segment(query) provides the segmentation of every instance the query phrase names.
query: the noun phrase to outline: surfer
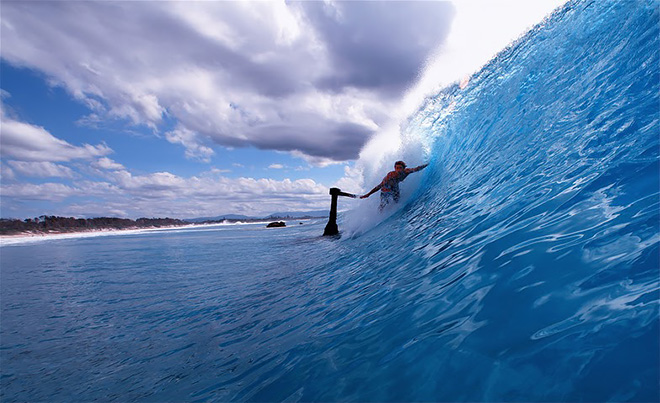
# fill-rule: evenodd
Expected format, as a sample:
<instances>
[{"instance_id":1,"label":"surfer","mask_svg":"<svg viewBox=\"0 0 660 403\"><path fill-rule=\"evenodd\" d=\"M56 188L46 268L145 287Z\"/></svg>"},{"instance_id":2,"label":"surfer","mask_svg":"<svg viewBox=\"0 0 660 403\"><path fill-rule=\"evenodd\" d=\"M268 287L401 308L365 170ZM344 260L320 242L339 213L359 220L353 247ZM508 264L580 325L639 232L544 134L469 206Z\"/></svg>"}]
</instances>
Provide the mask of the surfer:
<instances>
[{"instance_id":1,"label":"surfer","mask_svg":"<svg viewBox=\"0 0 660 403\"><path fill-rule=\"evenodd\" d=\"M379 184L366 194L359 197L362 199L367 198L372 194L381 189L381 200L379 208L380 211L392 201L398 203L400 196L399 185L410 173L417 172L428 166L428 164L424 164L413 168L406 168L405 162L401 161L396 161L394 165L395 170L388 173L380 184Z\"/></svg>"}]
</instances>

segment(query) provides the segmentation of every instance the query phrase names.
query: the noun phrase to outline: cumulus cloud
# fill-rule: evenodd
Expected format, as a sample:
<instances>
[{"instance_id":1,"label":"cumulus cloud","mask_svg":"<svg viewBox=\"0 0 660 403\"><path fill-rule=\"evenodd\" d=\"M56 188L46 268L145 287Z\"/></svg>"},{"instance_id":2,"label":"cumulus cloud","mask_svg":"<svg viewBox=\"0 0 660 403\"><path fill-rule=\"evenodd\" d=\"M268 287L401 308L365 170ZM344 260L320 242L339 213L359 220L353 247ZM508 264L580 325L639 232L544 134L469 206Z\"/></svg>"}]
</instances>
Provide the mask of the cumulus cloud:
<instances>
[{"instance_id":1,"label":"cumulus cloud","mask_svg":"<svg viewBox=\"0 0 660 403\"><path fill-rule=\"evenodd\" d=\"M177 122L178 128L165 134L167 141L183 145L187 157L207 161L213 153L210 144L214 143L229 147L247 147L301 153L314 159L343 161L356 158L364 142L386 122L402 93L415 80L424 60L444 41L454 12L449 2L298 2L286 3L282 1L260 3L238 2L3 2L1 32L3 40L1 57L13 64L39 70L90 108L89 121L118 118L157 129L166 116Z\"/></svg>"},{"instance_id":2,"label":"cumulus cloud","mask_svg":"<svg viewBox=\"0 0 660 403\"><path fill-rule=\"evenodd\" d=\"M281 164L272 164L267 168L272 169L281 169L285 168L285 166Z\"/></svg>"},{"instance_id":3,"label":"cumulus cloud","mask_svg":"<svg viewBox=\"0 0 660 403\"><path fill-rule=\"evenodd\" d=\"M258 179L245 177L235 178L213 175L206 175L183 177L167 172L160 172L143 175L137 175L126 170L120 170L107 174L107 181L84 180L68 185L57 183L31 184L11 184L2 187L3 207L11 211L15 201L26 200L44 200L54 202L66 201L68 206L57 212L48 212L54 214L75 214L92 213L92 215L110 215L117 211L125 212L127 216L171 216L186 218L231 213L255 215L265 215L275 211L288 210L317 209L326 207L328 188L310 179L289 180ZM97 202L98 198L103 198L103 203Z\"/></svg>"},{"instance_id":4,"label":"cumulus cloud","mask_svg":"<svg viewBox=\"0 0 660 403\"><path fill-rule=\"evenodd\" d=\"M343 190L350 192L358 192L364 188L364 183L363 172L360 167L356 167L344 166L344 176L335 183L335 186Z\"/></svg>"}]
</instances>

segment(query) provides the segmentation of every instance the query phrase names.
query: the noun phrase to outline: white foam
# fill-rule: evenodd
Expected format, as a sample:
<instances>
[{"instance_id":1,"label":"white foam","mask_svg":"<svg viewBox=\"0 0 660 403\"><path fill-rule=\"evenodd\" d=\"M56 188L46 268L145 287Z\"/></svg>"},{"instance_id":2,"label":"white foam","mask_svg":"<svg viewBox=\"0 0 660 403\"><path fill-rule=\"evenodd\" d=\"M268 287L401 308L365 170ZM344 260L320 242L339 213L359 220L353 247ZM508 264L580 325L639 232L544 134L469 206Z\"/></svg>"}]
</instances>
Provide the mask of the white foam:
<instances>
[{"instance_id":1,"label":"white foam","mask_svg":"<svg viewBox=\"0 0 660 403\"><path fill-rule=\"evenodd\" d=\"M35 243L47 241L66 239L99 237L103 236L124 235L143 233L149 231L148 229L142 229L138 230L103 230L83 232L63 233L48 233L0 236L0 246L7 246L21 244Z\"/></svg>"}]
</instances>

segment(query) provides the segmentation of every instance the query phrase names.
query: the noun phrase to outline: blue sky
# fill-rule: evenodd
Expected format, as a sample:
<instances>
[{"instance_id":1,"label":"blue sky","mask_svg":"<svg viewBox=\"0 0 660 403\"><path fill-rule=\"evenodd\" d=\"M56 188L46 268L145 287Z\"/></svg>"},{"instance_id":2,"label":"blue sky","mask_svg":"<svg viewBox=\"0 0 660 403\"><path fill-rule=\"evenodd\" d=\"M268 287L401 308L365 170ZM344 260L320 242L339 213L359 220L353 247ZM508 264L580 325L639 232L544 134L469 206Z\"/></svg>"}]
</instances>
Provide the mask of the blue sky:
<instances>
[{"instance_id":1,"label":"blue sky","mask_svg":"<svg viewBox=\"0 0 660 403\"><path fill-rule=\"evenodd\" d=\"M475 64L466 63L458 69L465 73L472 70L559 3L549 0L529 13L515 14L524 2L503 1L497 8L499 17L478 2L161 2L31 2L1 1L0 89L1 217L24 218L48 214L68 216L176 217L183 218L229 214L265 215L275 211L302 211L328 208L328 188L335 185L356 193L372 186L373 178L386 172L365 158L365 146L388 127L395 127L405 102L421 85L427 90L457 78L443 66L471 58L456 53L457 35L474 45ZM495 31L500 39L484 51L477 51ZM519 23L515 30L502 29L513 25L502 16Z\"/></svg>"}]
</instances>

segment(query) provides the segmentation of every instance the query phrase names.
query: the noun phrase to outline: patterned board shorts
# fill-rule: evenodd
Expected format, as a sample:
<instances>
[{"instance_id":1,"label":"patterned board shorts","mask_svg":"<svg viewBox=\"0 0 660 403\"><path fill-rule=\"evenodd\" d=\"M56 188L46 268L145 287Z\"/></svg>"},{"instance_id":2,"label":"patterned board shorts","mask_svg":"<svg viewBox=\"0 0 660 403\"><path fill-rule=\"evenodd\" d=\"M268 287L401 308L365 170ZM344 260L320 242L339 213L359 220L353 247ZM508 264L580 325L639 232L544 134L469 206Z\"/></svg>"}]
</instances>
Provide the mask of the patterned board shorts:
<instances>
[{"instance_id":1,"label":"patterned board shorts","mask_svg":"<svg viewBox=\"0 0 660 403\"><path fill-rule=\"evenodd\" d=\"M383 210L386 206L392 202L397 203L399 202L400 195L399 192L385 192L381 191L380 194L381 197L380 202L379 210Z\"/></svg>"}]
</instances>

